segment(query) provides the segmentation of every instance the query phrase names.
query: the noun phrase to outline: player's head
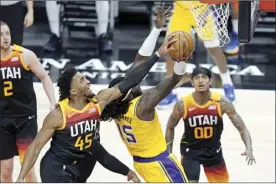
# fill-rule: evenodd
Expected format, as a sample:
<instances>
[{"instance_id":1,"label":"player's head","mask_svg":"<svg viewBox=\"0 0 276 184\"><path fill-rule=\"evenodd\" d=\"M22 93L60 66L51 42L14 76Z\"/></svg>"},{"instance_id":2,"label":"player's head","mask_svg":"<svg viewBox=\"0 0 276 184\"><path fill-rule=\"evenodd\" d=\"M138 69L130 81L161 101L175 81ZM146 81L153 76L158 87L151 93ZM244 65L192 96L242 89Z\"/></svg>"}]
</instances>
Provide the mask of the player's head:
<instances>
[{"instance_id":1,"label":"player's head","mask_svg":"<svg viewBox=\"0 0 276 184\"><path fill-rule=\"evenodd\" d=\"M141 89L139 85L133 87L130 91L125 94L124 94L119 98L109 103L104 109L101 115L101 120L106 121L113 119L118 119L122 118L122 115L126 113L128 110L130 103L131 100L136 97L141 95L142 93ZM125 78L123 77L117 77L111 81L108 87L109 88L110 88L122 82Z\"/></svg>"},{"instance_id":2,"label":"player's head","mask_svg":"<svg viewBox=\"0 0 276 184\"><path fill-rule=\"evenodd\" d=\"M209 69L201 67L198 67L194 69L191 76L192 76L192 84L194 87L196 92L203 92L208 91L212 82L211 77L211 71Z\"/></svg>"},{"instance_id":3,"label":"player's head","mask_svg":"<svg viewBox=\"0 0 276 184\"><path fill-rule=\"evenodd\" d=\"M62 73L58 80L57 87L58 85L59 89L60 101L69 97L75 97L73 96L84 97L88 97L92 96L92 92L90 88L90 84L89 80L87 80L83 74L79 72L74 68L68 68Z\"/></svg>"},{"instance_id":4,"label":"player's head","mask_svg":"<svg viewBox=\"0 0 276 184\"><path fill-rule=\"evenodd\" d=\"M2 21L0 21L1 37L1 50L8 50L11 44L11 38L9 26L7 25L8 24Z\"/></svg>"}]
</instances>

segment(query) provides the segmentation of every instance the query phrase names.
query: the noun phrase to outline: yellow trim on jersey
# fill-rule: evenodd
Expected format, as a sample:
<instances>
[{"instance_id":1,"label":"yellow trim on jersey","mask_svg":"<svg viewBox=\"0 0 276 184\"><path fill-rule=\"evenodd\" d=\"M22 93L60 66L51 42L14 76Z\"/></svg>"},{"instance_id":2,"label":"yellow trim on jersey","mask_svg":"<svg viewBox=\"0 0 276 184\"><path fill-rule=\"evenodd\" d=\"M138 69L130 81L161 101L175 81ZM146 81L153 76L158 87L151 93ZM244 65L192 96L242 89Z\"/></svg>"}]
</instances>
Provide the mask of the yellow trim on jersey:
<instances>
[{"instance_id":1,"label":"yellow trim on jersey","mask_svg":"<svg viewBox=\"0 0 276 184\"><path fill-rule=\"evenodd\" d=\"M183 118L185 119L187 115L187 110L186 106L187 106L185 102L185 97L182 98L183 103L183 107L184 113Z\"/></svg>"},{"instance_id":2,"label":"yellow trim on jersey","mask_svg":"<svg viewBox=\"0 0 276 184\"><path fill-rule=\"evenodd\" d=\"M1 58L1 61L5 62L6 61L12 57L13 53L13 51L11 51L9 55L4 58Z\"/></svg>"},{"instance_id":3,"label":"yellow trim on jersey","mask_svg":"<svg viewBox=\"0 0 276 184\"><path fill-rule=\"evenodd\" d=\"M136 110L139 102L142 96L138 96L140 97L136 97L138 98L135 103L134 112L134 116L139 120L145 122L152 122L155 118L156 114L154 111L154 115L152 120L147 120L149 121L143 120L141 120L136 114Z\"/></svg>"},{"instance_id":4,"label":"yellow trim on jersey","mask_svg":"<svg viewBox=\"0 0 276 184\"><path fill-rule=\"evenodd\" d=\"M63 118L63 122L61 127L57 128L57 130L63 130L66 126L66 117L65 113L66 113L64 108L63 105L63 101L57 103L59 104L62 114Z\"/></svg>"},{"instance_id":5,"label":"yellow trim on jersey","mask_svg":"<svg viewBox=\"0 0 276 184\"><path fill-rule=\"evenodd\" d=\"M30 68L24 63L23 54L24 48L20 46L14 44L14 49L15 51L19 51L20 52L19 55L21 64L26 71L30 71Z\"/></svg>"}]
</instances>

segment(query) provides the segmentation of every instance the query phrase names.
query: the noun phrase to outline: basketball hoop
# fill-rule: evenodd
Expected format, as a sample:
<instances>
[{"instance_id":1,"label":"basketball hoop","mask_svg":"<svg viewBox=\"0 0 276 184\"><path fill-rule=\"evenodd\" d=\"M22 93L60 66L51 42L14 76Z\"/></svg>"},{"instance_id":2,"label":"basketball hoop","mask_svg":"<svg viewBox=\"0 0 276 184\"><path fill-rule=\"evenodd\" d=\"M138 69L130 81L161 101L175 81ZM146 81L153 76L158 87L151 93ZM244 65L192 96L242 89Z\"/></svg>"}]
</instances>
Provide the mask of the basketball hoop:
<instances>
[{"instance_id":1,"label":"basketball hoop","mask_svg":"<svg viewBox=\"0 0 276 184\"><path fill-rule=\"evenodd\" d=\"M221 41L219 47L223 47L225 44L229 43L230 39L228 35L227 25L228 21L229 13L229 2L234 0L201 0L199 1L182 1L186 6L192 13L197 23L196 30L199 37L203 40L213 40L217 38Z\"/></svg>"}]
</instances>

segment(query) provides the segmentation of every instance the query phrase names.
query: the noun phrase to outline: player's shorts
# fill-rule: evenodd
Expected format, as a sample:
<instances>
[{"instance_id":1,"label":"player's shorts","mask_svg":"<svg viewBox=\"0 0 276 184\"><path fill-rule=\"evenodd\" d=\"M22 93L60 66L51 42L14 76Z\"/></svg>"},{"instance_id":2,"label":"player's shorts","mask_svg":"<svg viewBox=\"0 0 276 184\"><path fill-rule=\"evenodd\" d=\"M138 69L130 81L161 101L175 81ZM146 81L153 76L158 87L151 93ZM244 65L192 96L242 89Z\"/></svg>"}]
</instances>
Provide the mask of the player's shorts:
<instances>
[{"instance_id":1,"label":"player's shorts","mask_svg":"<svg viewBox=\"0 0 276 184\"><path fill-rule=\"evenodd\" d=\"M4 117L0 115L0 143L1 147L0 152L0 160L3 160L12 158L17 155L19 155L21 163L22 161L23 163L24 156L26 151L28 147L34 139L37 133L37 116L36 114L28 116L12 118L10 117Z\"/></svg>"},{"instance_id":2,"label":"player's shorts","mask_svg":"<svg viewBox=\"0 0 276 184\"><path fill-rule=\"evenodd\" d=\"M181 149L182 161L181 161L188 178L191 181L199 181L200 173L200 165L202 165L204 169L205 174L208 180L208 182L227 182L229 181L229 177L226 165L223 156L221 148L207 149L199 149L183 148L184 146Z\"/></svg>"},{"instance_id":3,"label":"player's shorts","mask_svg":"<svg viewBox=\"0 0 276 184\"><path fill-rule=\"evenodd\" d=\"M177 31L183 31L189 33L190 33L192 29L195 29L197 24L195 19L192 13L186 6L183 2L184 1L178 1L174 2L174 11L173 15L172 15L168 25L168 29L167 34ZM208 30L213 30L206 35L204 36L209 38L211 39L205 40L203 42L206 48L211 48L218 47L220 42L217 36L217 34L215 34L216 28L211 17L207 22L206 26L208 26ZM196 1L192 3L197 3Z\"/></svg>"},{"instance_id":4,"label":"player's shorts","mask_svg":"<svg viewBox=\"0 0 276 184\"><path fill-rule=\"evenodd\" d=\"M184 183L188 182L188 180L180 163L173 154L168 154L170 153L166 151L155 157L149 158L133 157L134 159L134 167L135 169L142 178L147 182L161 182L180 183Z\"/></svg>"},{"instance_id":5,"label":"player's shorts","mask_svg":"<svg viewBox=\"0 0 276 184\"><path fill-rule=\"evenodd\" d=\"M73 162L62 160L62 161L50 151L47 151L43 158L41 159L40 166L40 172L41 182L44 183L77 183L79 179L79 166L77 162Z\"/></svg>"}]
</instances>

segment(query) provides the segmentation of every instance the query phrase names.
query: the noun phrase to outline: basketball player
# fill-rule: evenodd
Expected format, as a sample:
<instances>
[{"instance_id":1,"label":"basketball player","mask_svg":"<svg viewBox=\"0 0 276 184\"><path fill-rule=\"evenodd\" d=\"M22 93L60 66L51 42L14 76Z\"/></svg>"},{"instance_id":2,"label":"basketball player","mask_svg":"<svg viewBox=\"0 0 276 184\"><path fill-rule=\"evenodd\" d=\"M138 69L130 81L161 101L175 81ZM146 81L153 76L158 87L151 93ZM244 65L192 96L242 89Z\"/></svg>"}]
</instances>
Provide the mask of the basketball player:
<instances>
[{"instance_id":1,"label":"basketball player","mask_svg":"<svg viewBox=\"0 0 276 184\"><path fill-rule=\"evenodd\" d=\"M238 130L247 150L241 155L246 155L246 161L251 165L255 160L253 154L252 143L250 134L243 121L232 104L228 99L221 96L220 94L210 91L211 79L211 70L204 68L196 68L192 73L192 83L195 89L194 92L183 97L179 102L175 104L173 111L168 121L166 131L166 140L168 144L168 151L172 153L174 134L174 129L182 117L184 121L185 131L182 138L180 147L182 158L182 164L190 182L198 182L200 174L200 165L203 165L206 176L209 182L229 182L229 177L222 152L220 139L223 129L223 120L222 118L223 114L227 114L233 124Z\"/></svg>"},{"instance_id":2,"label":"basketball player","mask_svg":"<svg viewBox=\"0 0 276 184\"><path fill-rule=\"evenodd\" d=\"M139 84L144 78L150 70L152 66L156 63L160 56L165 56L169 54L168 45L173 43L177 40L172 40L165 43L145 62L136 67L121 83L111 88L101 90L96 97L96 102L89 98L92 94L89 81L80 73L73 69L66 70L61 76L58 81L58 85L60 89L60 100L57 108L48 114L45 119L42 127L35 139L28 149L17 181L23 181L26 175L33 166L43 146L52 138L52 142L50 148L41 161L40 170L42 182L78 182L79 173L78 162L82 160L87 154L92 154L105 167L114 172L128 176L128 179L138 183L139 180L135 173L129 169L112 156L103 148L97 140L93 139L95 129L97 125L99 117L107 104L125 94L133 87Z\"/></svg>"},{"instance_id":3,"label":"basketball player","mask_svg":"<svg viewBox=\"0 0 276 184\"><path fill-rule=\"evenodd\" d=\"M235 100L234 87L232 80L230 76L230 73L227 67L227 60L222 50L219 46L220 41L217 37L212 40L204 40L203 43L205 47L208 51L217 65L219 69L225 95L229 100L233 101ZM191 32L192 28L196 28L197 23L193 16L192 12L187 8L184 1L174 1L174 12L172 16L168 25L167 35L173 32L178 31L183 31L189 33ZM177 97L175 93L170 93L167 97L162 100L158 107L162 109L162 108L166 108L177 101ZM173 71L173 63L167 63L167 69L166 76L171 74ZM198 3L198 7L201 4L197 1L193 1L195 7ZM182 84L177 85L181 86ZM215 26L214 29L215 31Z\"/></svg>"},{"instance_id":4,"label":"basketball player","mask_svg":"<svg viewBox=\"0 0 276 184\"><path fill-rule=\"evenodd\" d=\"M50 102L50 110L54 109L55 101L53 85L51 80L36 56L32 51L17 45L11 45L11 37L10 30L7 24L1 21L0 20L1 34L1 42L0 83L0 144L1 176L2 182L12 182L13 164L13 158L15 155L19 155L21 164L22 163L25 151L36 135L37 131L37 109L36 98L33 86L33 73L40 79ZM29 182L36 182L36 177L33 169L31 169L25 180Z\"/></svg>"},{"instance_id":5,"label":"basketball player","mask_svg":"<svg viewBox=\"0 0 276 184\"><path fill-rule=\"evenodd\" d=\"M175 63L174 74L166 78L155 87L142 92L140 86L138 85L126 93L121 97L108 104L102 113L100 118L105 121L114 119L117 125L123 141L127 147L130 154L133 156L135 169L146 182L187 182L187 179L181 165L177 160L174 155L168 153L166 143L157 114L155 110L156 105L166 96L169 94L174 87L183 77L185 73L186 63L182 61L178 63ZM109 88L112 88L126 79L123 77L118 77L109 83ZM164 58L173 62L173 61L170 55L169 55ZM133 71L131 68L126 77Z\"/></svg>"},{"instance_id":6,"label":"basketball player","mask_svg":"<svg viewBox=\"0 0 276 184\"><path fill-rule=\"evenodd\" d=\"M95 1L96 13L97 13L98 21L98 25L95 30L96 30L96 36L97 36L100 53L103 52L110 52L112 49L112 43L108 35L108 30L110 6L109 1ZM51 34L49 41L45 44L44 48L46 51L57 52L55 51L60 51L62 45L60 35L60 5L56 3L58 2L56 1L46 1L46 10L48 18Z\"/></svg>"},{"instance_id":7,"label":"basketball player","mask_svg":"<svg viewBox=\"0 0 276 184\"><path fill-rule=\"evenodd\" d=\"M156 43L156 42L164 24L165 24L166 18L170 16L171 14L170 9L165 10L163 6L158 6L156 7L157 11L157 14L155 24L155 26L150 33L143 43L141 47L138 52L137 56L135 58L134 63L131 67L131 68L128 72L129 74L134 67L143 62L145 62L148 57L151 56L154 50ZM79 182L84 183L88 178L92 172L96 163L96 159L91 155L87 155L80 163L80 171ZM97 135L96 137L98 141L100 140L99 131L99 126L97 131ZM92 164L87 164L87 163L91 163Z\"/></svg>"},{"instance_id":8,"label":"basketball player","mask_svg":"<svg viewBox=\"0 0 276 184\"><path fill-rule=\"evenodd\" d=\"M238 54L239 50L239 45L240 45L238 41L238 2L232 2L231 4L230 2L231 12L231 18L232 28L231 39L229 43L225 45L223 49L225 53L231 55Z\"/></svg>"}]
</instances>

